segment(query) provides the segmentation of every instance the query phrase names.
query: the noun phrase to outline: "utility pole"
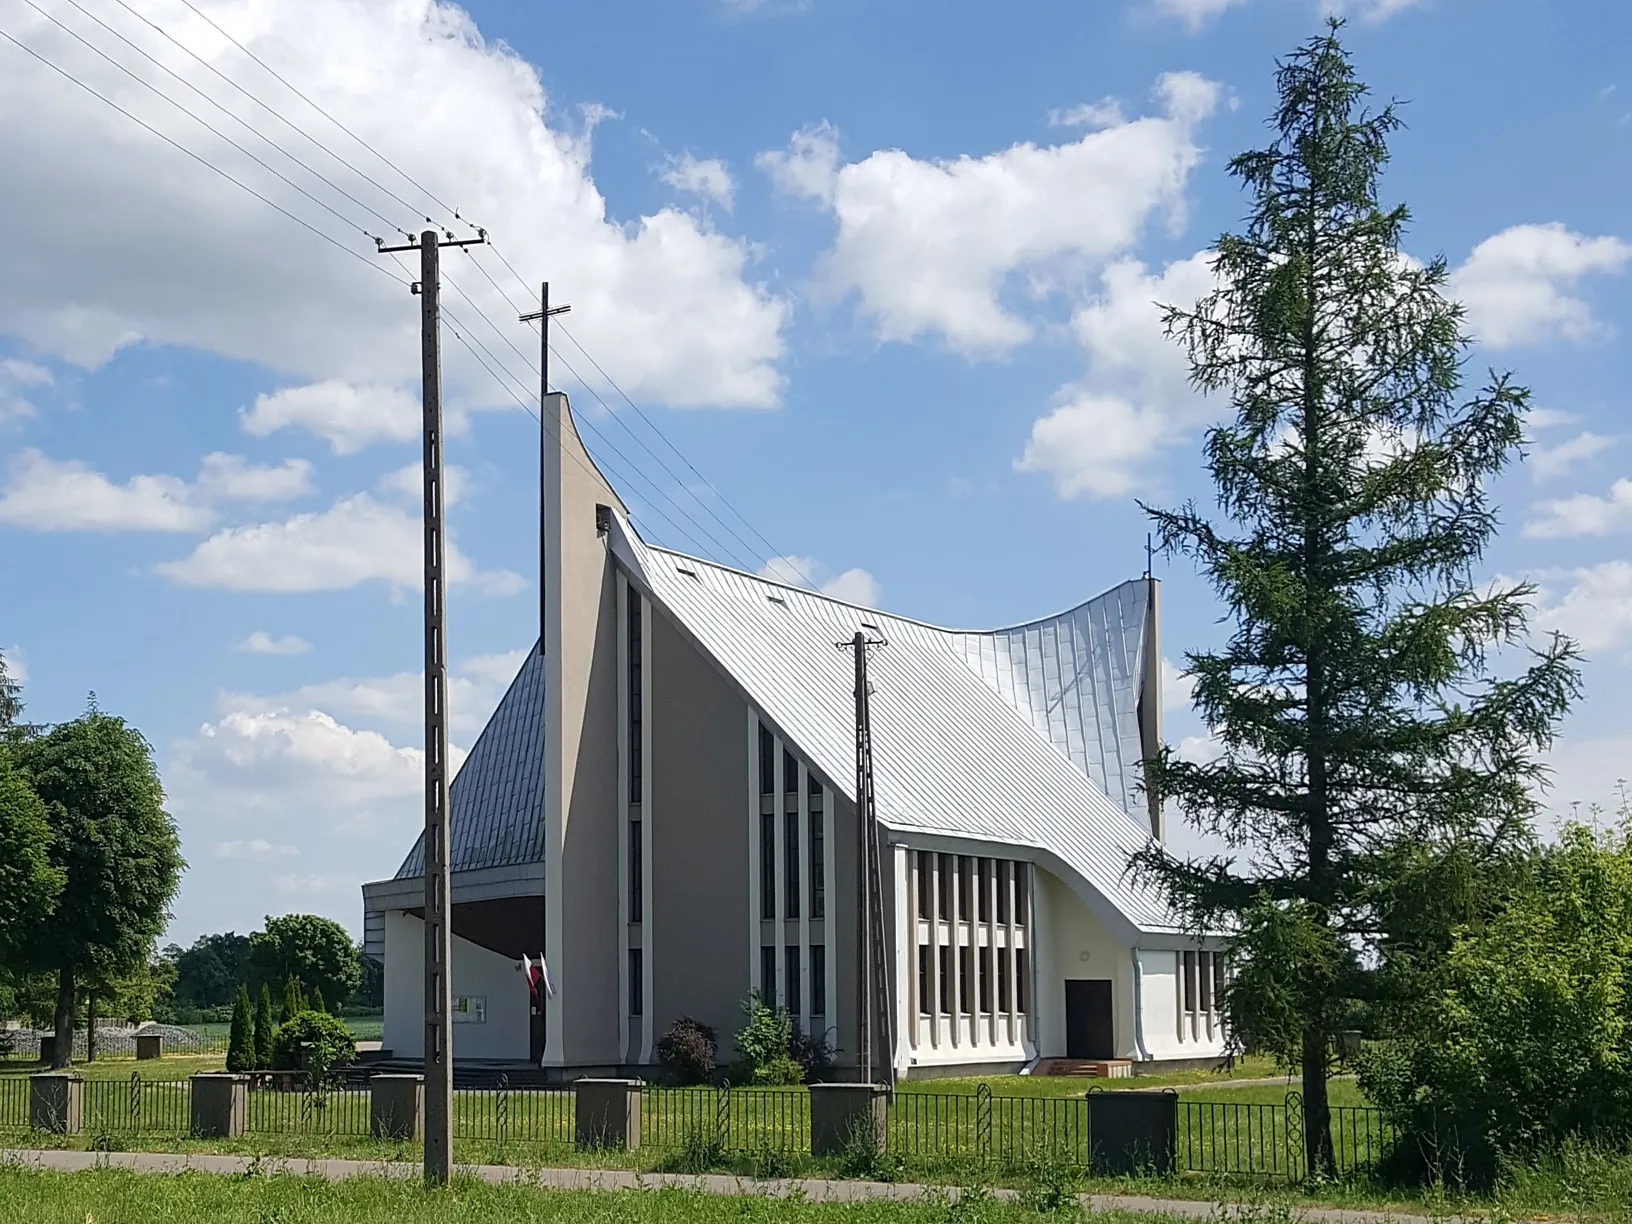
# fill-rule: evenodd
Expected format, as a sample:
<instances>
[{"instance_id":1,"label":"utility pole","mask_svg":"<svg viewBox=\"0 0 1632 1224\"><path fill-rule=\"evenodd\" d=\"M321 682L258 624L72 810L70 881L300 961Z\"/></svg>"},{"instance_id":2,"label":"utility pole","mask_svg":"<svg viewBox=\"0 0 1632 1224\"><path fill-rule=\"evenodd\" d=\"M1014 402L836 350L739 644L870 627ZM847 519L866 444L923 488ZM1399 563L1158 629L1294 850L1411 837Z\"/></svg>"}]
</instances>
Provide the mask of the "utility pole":
<instances>
[{"instance_id":1,"label":"utility pole","mask_svg":"<svg viewBox=\"0 0 1632 1224\"><path fill-rule=\"evenodd\" d=\"M549 392L548 378L549 364L549 318L571 311L570 305L550 306L549 282L544 281L541 288L541 309L535 312L525 313L518 317L521 323L538 322L540 333L540 485L539 652L541 659L545 651L546 592L545 584L547 539L545 480L549 447L552 441L545 423L547 419L543 399Z\"/></svg>"},{"instance_id":2,"label":"utility pole","mask_svg":"<svg viewBox=\"0 0 1632 1224\"><path fill-rule=\"evenodd\" d=\"M478 230L479 238L459 240L429 228L403 246L389 247L376 240L381 254L418 249L421 262L421 279L410 288L421 297L422 345L422 454L424 509L425 824L423 838L425 952L424 957L424 1178L428 1185L443 1186L451 1180L453 1094L449 836L445 568L439 292L439 251L442 246L463 247L485 242L485 232Z\"/></svg>"},{"instance_id":3,"label":"utility pole","mask_svg":"<svg viewBox=\"0 0 1632 1224\"><path fill-rule=\"evenodd\" d=\"M856 751L856 802L858 833L858 1069L863 1082L874 1083L880 1047L884 1053L889 1082L893 1087L894 1071L887 969L883 944L885 930L882 899L878 829L875 804L870 715L870 687L867 670L868 648L887 644L858 630L851 640L835 644L854 652Z\"/></svg>"}]
</instances>

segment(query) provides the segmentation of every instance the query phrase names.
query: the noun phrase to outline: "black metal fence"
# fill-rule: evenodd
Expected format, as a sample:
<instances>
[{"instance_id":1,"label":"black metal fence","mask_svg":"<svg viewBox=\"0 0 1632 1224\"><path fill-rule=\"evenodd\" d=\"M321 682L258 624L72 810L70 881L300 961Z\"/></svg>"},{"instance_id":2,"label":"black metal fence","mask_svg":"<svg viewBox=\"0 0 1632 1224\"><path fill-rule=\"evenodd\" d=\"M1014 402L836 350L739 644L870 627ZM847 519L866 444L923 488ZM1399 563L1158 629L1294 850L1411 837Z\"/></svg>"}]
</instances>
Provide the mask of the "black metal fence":
<instances>
[{"instance_id":1,"label":"black metal fence","mask_svg":"<svg viewBox=\"0 0 1632 1224\"><path fill-rule=\"evenodd\" d=\"M136 1028L117 1026L97 1026L97 1058L132 1059L136 1057L136 1038L140 1035L156 1035L162 1037L164 1054L197 1055L225 1053L230 1041L225 1025L191 1026L149 1024ZM0 1062L9 1059L25 1062L41 1060L42 1041L48 1044L53 1038L52 1031L21 1028L0 1031ZM73 1032L74 1060L84 1062L88 1054L87 1030L77 1029Z\"/></svg>"},{"instance_id":2,"label":"black metal fence","mask_svg":"<svg viewBox=\"0 0 1632 1224\"><path fill-rule=\"evenodd\" d=\"M1089 1098L999 1096L983 1085L973 1094L897 1091L888 1112L884 1147L912 1168L976 1164L1012 1168L1043 1160L1089 1167L1095 1157ZM641 1147L751 1156L773 1149L794 1155L811 1151L810 1093L802 1088L674 1088L647 1086L641 1090ZM1306 1173L1304 1107L1296 1092L1280 1103L1177 1099L1173 1155L1174 1172L1300 1180ZM369 1136L369 1091L365 1077L320 1081L289 1072L252 1076L247 1109L247 1135ZM492 1087L455 1091L454 1127L456 1139L568 1149L574 1142L575 1102L572 1088L512 1088L503 1077ZM83 1130L89 1135L185 1136L190 1126L190 1080L146 1077L137 1071L124 1080L88 1080L84 1083ZM1367 1177L1390 1151L1395 1135L1377 1108L1344 1106L1330 1110L1333 1143L1340 1175ZM28 1077L0 1076L0 1130L27 1129Z\"/></svg>"}]
</instances>

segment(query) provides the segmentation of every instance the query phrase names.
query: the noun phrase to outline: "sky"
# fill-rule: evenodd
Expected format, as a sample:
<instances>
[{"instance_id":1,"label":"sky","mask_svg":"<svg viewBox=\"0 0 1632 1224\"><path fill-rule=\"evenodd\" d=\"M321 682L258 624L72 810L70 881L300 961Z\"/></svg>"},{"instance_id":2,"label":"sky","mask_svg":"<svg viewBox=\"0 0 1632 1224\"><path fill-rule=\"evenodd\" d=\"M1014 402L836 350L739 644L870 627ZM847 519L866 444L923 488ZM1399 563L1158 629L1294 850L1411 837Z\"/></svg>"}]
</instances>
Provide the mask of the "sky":
<instances>
[{"instance_id":1,"label":"sky","mask_svg":"<svg viewBox=\"0 0 1632 1224\"><path fill-rule=\"evenodd\" d=\"M1143 570L1146 524L1136 503L1208 498L1199 438L1227 406L1191 392L1182 353L1162 336L1155 303L1190 301L1210 283L1205 251L1247 208L1226 161L1265 140L1275 62L1341 10L1360 77L1404 109L1383 194L1411 205L1410 254L1447 259L1475 341L1468 374L1509 369L1535 393L1528 460L1496 484L1503 528L1483 576L1535 582L1534 628L1572 633L1586 654L1585 691L1552 754L1551 812L1614 802L1632 747L1632 442L1622 388L1632 383L1632 212L1632 12L1618 4L1491 0L1047 0L1000 6L956 0L482 0L462 8L432 0L0 0L0 170L11 218L0 299L0 641L34 721L71 719L95 696L150 740L189 861L168 938L257 928L267 913L317 911L361 932L360 882L392 875L422 821L417 269L374 250L425 224L493 239L489 248L444 255L452 742L466 752L537 633L537 423L518 406L536 393L537 335L515 322L545 279L566 314L550 369L648 539L947 626L994 627L1060 611ZM1186 564L1162 562L1169 740L1204 752L1206 732L1184 702L1183 653L1219 642L1218 605Z\"/></svg>"}]
</instances>

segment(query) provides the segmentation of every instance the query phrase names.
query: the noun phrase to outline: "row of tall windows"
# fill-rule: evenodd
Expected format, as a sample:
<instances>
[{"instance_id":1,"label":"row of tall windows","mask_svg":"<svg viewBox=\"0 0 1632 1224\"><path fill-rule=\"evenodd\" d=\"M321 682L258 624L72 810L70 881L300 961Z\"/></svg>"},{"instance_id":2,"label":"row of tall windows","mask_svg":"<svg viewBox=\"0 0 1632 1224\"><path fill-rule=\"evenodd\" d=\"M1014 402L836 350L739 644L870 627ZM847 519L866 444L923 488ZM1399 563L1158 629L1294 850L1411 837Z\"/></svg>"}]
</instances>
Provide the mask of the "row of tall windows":
<instances>
[{"instance_id":1,"label":"row of tall windows","mask_svg":"<svg viewBox=\"0 0 1632 1224\"><path fill-rule=\"evenodd\" d=\"M779 1002L792 1015L797 1017L803 1014L800 981L801 949L796 945L787 945L783 950L786 988L781 998L776 992L777 949L775 945L763 945L761 949L761 998L774 1007ZM809 947L810 1015L827 1016L826 945L814 944Z\"/></svg>"},{"instance_id":2,"label":"row of tall windows","mask_svg":"<svg viewBox=\"0 0 1632 1224\"><path fill-rule=\"evenodd\" d=\"M761 921L806 918L814 923L826 918L826 820L828 808L824 789L808 769L802 772L806 781L804 811L800 809L801 764L790 750L781 748L782 788L778 796L776 778L778 745L772 729L760 723L757 738L759 791L759 857L758 910ZM826 947L813 942L809 946L763 944L760 953L761 996L769 1002L782 1005L795 1017L808 1014L827 1016ZM783 848L779 862L775 840L780 829ZM776 997L779 967L783 984L782 998ZM782 894L780 913L776 894L780 882ZM809 1000L802 996L808 982ZM811 928L814 935L822 932L819 926Z\"/></svg>"},{"instance_id":3,"label":"row of tall windows","mask_svg":"<svg viewBox=\"0 0 1632 1224\"><path fill-rule=\"evenodd\" d=\"M989 886L995 875L996 893L996 923L1009 923L1012 890L1024 890L1024 881L1020 867L1008 861L923 851L916 851L918 915L923 920L952 918L952 900L955 886L958 900L957 916L960 920L991 921L992 890ZM1026 921L1025 906L1021 904L1015 908L1015 925L1024 926ZM929 885L932 871L936 877L935 888Z\"/></svg>"},{"instance_id":4,"label":"row of tall windows","mask_svg":"<svg viewBox=\"0 0 1632 1224\"><path fill-rule=\"evenodd\" d=\"M958 1011L963 1014L992 1015L994 995L998 1014L1009 1012L1011 981L1015 989L1014 1012L1025 1015L1028 1007L1029 962L1026 949L985 946L976 948L965 945L957 949L958 980ZM926 942L918 946L917 965L919 1012L925 1017L933 1014L932 1002L938 999L940 1013L948 1016L952 1011L952 949L946 945L934 949ZM931 980L931 965L937 970L937 990ZM970 1005L978 1003L978 1012Z\"/></svg>"},{"instance_id":5,"label":"row of tall windows","mask_svg":"<svg viewBox=\"0 0 1632 1224\"><path fill-rule=\"evenodd\" d=\"M643 921L644 897L642 823L640 809L643 792L643 634L641 594L632 584L627 589L627 696L628 724L626 729L629 788L628 873L629 921L638 924ZM631 985L630 1015L642 1014L636 1007L638 985ZM639 975L632 972L640 957L638 949L631 949L630 962L633 982L638 982Z\"/></svg>"},{"instance_id":6,"label":"row of tall windows","mask_svg":"<svg viewBox=\"0 0 1632 1224\"><path fill-rule=\"evenodd\" d=\"M1219 1011L1224 985L1225 962L1222 955L1207 951L1193 951L1181 953L1178 1000L1181 1016L1188 1015L1193 1018L1211 1014Z\"/></svg>"}]
</instances>

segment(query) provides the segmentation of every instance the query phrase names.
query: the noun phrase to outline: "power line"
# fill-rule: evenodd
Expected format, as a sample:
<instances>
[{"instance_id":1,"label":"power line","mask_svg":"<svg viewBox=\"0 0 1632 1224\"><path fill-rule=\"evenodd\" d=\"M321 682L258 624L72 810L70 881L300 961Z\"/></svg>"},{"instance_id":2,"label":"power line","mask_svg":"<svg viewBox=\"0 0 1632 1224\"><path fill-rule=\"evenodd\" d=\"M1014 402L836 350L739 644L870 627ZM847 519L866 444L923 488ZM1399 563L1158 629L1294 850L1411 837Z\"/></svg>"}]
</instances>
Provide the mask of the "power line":
<instances>
[{"instance_id":1,"label":"power line","mask_svg":"<svg viewBox=\"0 0 1632 1224\"><path fill-rule=\"evenodd\" d=\"M0 36L41 63L150 133L331 245L398 283L406 286L407 282L398 281L389 271L277 203L238 178L149 124L1 28Z\"/></svg>"},{"instance_id":2,"label":"power line","mask_svg":"<svg viewBox=\"0 0 1632 1224\"><path fill-rule=\"evenodd\" d=\"M186 7L297 96L388 167L434 202L441 209L467 225L463 218L459 218L457 209L451 208L432 192L298 88L194 5L191 0L181 0ZM428 216L427 223L435 224Z\"/></svg>"}]
</instances>

